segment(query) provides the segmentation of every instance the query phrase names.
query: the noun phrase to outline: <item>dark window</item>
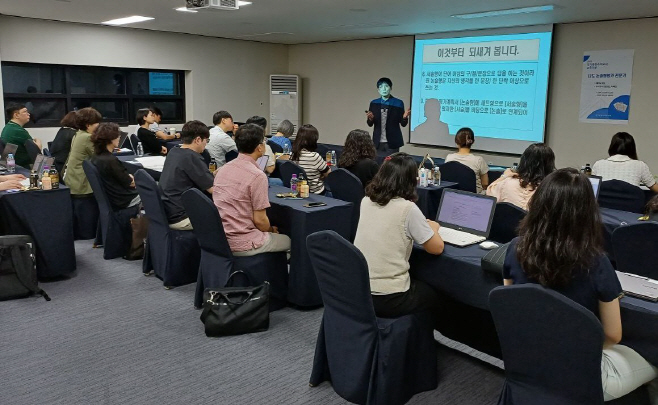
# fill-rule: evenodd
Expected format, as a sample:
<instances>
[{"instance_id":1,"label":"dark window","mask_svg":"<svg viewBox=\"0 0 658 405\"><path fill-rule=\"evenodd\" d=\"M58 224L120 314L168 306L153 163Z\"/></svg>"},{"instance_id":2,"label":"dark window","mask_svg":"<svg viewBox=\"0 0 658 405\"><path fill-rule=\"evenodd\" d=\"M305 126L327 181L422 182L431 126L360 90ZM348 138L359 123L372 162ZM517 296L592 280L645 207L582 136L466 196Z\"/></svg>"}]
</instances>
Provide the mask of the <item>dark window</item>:
<instances>
[{"instance_id":1,"label":"dark window","mask_svg":"<svg viewBox=\"0 0 658 405\"><path fill-rule=\"evenodd\" d=\"M184 76L182 71L113 68L92 66L72 66L3 62L1 66L4 97L5 104L12 101L26 104L32 115L32 122L28 125L35 127L58 126L62 117L69 111L91 106L101 113L105 121L116 122L121 125L136 124L136 111L141 108L156 106L163 112L163 123L181 123L185 121L185 107Z\"/></svg>"}]
</instances>

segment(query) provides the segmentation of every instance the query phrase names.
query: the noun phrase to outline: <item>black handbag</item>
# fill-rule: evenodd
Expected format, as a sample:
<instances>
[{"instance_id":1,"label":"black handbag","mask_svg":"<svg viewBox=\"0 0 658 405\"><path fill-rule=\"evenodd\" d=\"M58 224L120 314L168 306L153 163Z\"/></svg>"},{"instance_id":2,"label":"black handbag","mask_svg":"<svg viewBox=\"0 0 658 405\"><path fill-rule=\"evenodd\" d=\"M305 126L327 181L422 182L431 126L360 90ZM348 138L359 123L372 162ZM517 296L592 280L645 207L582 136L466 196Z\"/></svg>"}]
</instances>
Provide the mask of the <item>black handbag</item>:
<instances>
[{"instance_id":1,"label":"black handbag","mask_svg":"<svg viewBox=\"0 0 658 405\"><path fill-rule=\"evenodd\" d=\"M508 243L501 245L498 247L489 251L486 255L482 257L481 262L481 266L483 270L497 274L502 276L503 270L503 266L508 248L510 243Z\"/></svg>"},{"instance_id":2,"label":"black handbag","mask_svg":"<svg viewBox=\"0 0 658 405\"><path fill-rule=\"evenodd\" d=\"M265 331L269 328L269 296L270 284L266 281L261 285L253 287L230 287L205 289L203 297L203 309L200 319L204 323L206 336L211 337L216 337L242 334ZM233 272L228 280L237 273L241 273L246 276L242 271Z\"/></svg>"}]
</instances>

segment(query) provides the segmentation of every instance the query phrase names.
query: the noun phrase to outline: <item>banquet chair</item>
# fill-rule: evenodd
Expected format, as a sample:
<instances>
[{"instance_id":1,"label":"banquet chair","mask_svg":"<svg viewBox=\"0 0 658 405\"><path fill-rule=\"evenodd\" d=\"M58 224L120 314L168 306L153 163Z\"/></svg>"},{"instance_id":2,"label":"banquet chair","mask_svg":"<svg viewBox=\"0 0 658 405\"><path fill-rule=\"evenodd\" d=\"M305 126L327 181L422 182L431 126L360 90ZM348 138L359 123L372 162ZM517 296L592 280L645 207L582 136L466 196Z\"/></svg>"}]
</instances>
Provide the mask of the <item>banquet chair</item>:
<instances>
[{"instance_id":1,"label":"banquet chair","mask_svg":"<svg viewBox=\"0 0 658 405\"><path fill-rule=\"evenodd\" d=\"M352 216L352 230L350 236L350 241L354 241L355 236L360 216L360 209L361 201L365 195L363 186L359 178L347 170L342 168L330 171L330 173L324 181L331 191L333 198L353 203Z\"/></svg>"},{"instance_id":2,"label":"banquet chair","mask_svg":"<svg viewBox=\"0 0 658 405\"><path fill-rule=\"evenodd\" d=\"M107 260L125 256L127 253L132 241L132 228L130 223L130 219L136 217L139 211L139 205L116 211L113 210L106 193L102 178L98 170L92 162L86 159L83 163L83 169L93 191L99 210L100 230L104 248L104 253L103 258Z\"/></svg>"},{"instance_id":3,"label":"banquet chair","mask_svg":"<svg viewBox=\"0 0 658 405\"><path fill-rule=\"evenodd\" d=\"M518 226L520 222L525 216L527 212L521 208L506 202L502 202L496 204L496 205L489 236L489 240L501 243L509 243L514 237L518 236Z\"/></svg>"},{"instance_id":4,"label":"banquet chair","mask_svg":"<svg viewBox=\"0 0 658 405\"><path fill-rule=\"evenodd\" d=\"M225 159L227 163L236 158L237 158L238 154L239 153L235 150L232 150L225 153Z\"/></svg>"},{"instance_id":5,"label":"banquet chair","mask_svg":"<svg viewBox=\"0 0 658 405\"><path fill-rule=\"evenodd\" d=\"M440 165L441 179L445 181L449 181L458 183L458 188L463 191L476 192L476 183L475 172L467 166L455 161L451 161Z\"/></svg>"},{"instance_id":6,"label":"banquet chair","mask_svg":"<svg viewBox=\"0 0 658 405\"><path fill-rule=\"evenodd\" d=\"M290 161L283 161L279 168L280 175L283 182L284 187L290 188L290 181L293 174L297 174L298 179L302 174L306 180L308 178L303 168L300 167L297 163Z\"/></svg>"},{"instance_id":7,"label":"banquet chair","mask_svg":"<svg viewBox=\"0 0 658 405\"><path fill-rule=\"evenodd\" d=\"M27 151L30 161L30 165L31 165L35 162L36 158L40 153L41 155L41 150L37 144L33 141L33 140L29 139L24 142L24 145Z\"/></svg>"},{"instance_id":8,"label":"banquet chair","mask_svg":"<svg viewBox=\"0 0 658 405\"><path fill-rule=\"evenodd\" d=\"M658 251L656 248L658 245L658 223L652 221L648 222L618 226L612 233L612 246L616 262L617 270L623 272L630 273L658 280L658 268L655 267L658 260Z\"/></svg>"},{"instance_id":9,"label":"banquet chair","mask_svg":"<svg viewBox=\"0 0 658 405\"><path fill-rule=\"evenodd\" d=\"M201 256L194 302L195 307L200 308L202 304L203 293L205 288L220 288L225 286L230 275L235 271L243 271L249 279L247 283L259 285L266 281L270 282L270 312L287 306L288 272L286 252L273 252L244 257L233 256L229 246L220 215L214 203L198 189L191 189L183 193L182 199L185 209L188 214L201 249Z\"/></svg>"},{"instance_id":10,"label":"banquet chair","mask_svg":"<svg viewBox=\"0 0 658 405\"><path fill-rule=\"evenodd\" d=\"M496 287L489 295L489 303L501 346L505 368L505 380L497 405L517 405L521 404L546 405L558 404L565 405L604 405L601 372L601 364L604 336L601 324L592 312L559 293L535 284ZM628 395L605 404L631 404L638 405L646 403L646 388L642 387Z\"/></svg>"},{"instance_id":11,"label":"banquet chair","mask_svg":"<svg viewBox=\"0 0 658 405\"><path fill-rule=\"evenodd\" d=\"M645 198L644 193L641 188L620 180L609 180L601 182L600 187L598 201L600 207L625 211L639 213L644 213Z\"/></svg>"},{"instance_id":12,"label":"banquet chair","mask_svg":"<svg viewBox=\"0 0 658 405\"><path fill-rule=\"evenodd\" d=\"M315 386L329 380L337 394L348 401L358 404L374 404L403 405L414 395L437 387L437 356L434 338L432 317L427 313L412 314L393 319L377 318L372 303L367 264L363 255L356 247L333 231L315 232L307 237L307 248L318 282L324 306L324 312L317 340L310 385Z\"/></svg>"},{"instance_id":13,"label":"banquet chair","mask_svg":"<svg viewBox=\"0 0 658 405\"><path fill-rule=\"evenodd\" d=\"M189 231L174 230L170 228L162 199L160 188L153 178L144 169L140 169L135 172L136 187L140 196L149 222L149 226L143 266L143 273L148 274L152 269L156 276L162 280L166 289L195 282L197 277L200 259L200 250L198 242L193 232Z\"/></svg>"},{"instance_id":14,"label":"banquet chair","mask_svg":"<svg viewBox=\"0 0 658 405\"><path fill-rule=\"evenodd\" d=\"M273 153L283 153L283 147L275 142L268 140L267 143L270 147L272 149Z\"/></svg>"}]
</instances>

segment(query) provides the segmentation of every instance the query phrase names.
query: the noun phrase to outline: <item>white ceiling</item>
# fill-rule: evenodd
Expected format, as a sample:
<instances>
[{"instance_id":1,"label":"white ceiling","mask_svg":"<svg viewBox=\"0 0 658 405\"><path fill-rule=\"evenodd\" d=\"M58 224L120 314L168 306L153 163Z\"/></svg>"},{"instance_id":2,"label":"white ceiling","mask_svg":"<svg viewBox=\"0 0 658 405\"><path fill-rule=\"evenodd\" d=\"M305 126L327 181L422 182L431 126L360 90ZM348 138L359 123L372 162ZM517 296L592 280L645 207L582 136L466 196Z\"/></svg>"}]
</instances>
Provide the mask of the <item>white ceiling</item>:
<instances>
[{"instance_id":1,"label":"white ceiling","mask_svg":"<svg viewBox=\"0 0 658 405\"><path fill-rule=\"evenodd\" d=\"M498 1L452 0L252 0L253 4L236 11L207 10L196 13L177 12L174 8L184 6L185 0L0 0L0 14L61 21L97 24L107 20L133 15L152 16L156 20L128 25L134 28L195 34L209 36L288 44L309 43L406 35L414 34L553 23L565 23L650 17L658 16L658 0L502 0ZM553 4L557 7L554 11L520 15L492 17L466 20L450 17L457 14L542 5Z\"/></svg>"}]
</instances>

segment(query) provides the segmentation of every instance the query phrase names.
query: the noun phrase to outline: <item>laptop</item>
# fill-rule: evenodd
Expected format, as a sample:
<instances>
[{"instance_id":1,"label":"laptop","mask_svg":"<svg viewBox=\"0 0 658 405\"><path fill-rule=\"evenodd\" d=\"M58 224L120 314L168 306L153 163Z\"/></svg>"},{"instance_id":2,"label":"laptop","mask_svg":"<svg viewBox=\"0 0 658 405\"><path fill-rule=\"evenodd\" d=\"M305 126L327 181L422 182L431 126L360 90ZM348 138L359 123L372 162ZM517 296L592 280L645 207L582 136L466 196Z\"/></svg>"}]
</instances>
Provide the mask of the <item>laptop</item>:
<instances>
[{"instance_id":1,"label":"laptop","mask_svg":"<svg viewBox=\"0 0 658 405\"><path fill-rule=\"evenodd\" d=\"M598 199L599 192L600 188L600 185L602 181L602 177L598 176L590 175L588 177L592 186L594 194L596 199Z\"/></svg>"},{"instance_id":2,"label":"laptop","mask_svg":"<svg viewBox=\"0 0 658 405\"><path fill-rule=\"evenodd\" d=\"M439 234L446 243L462 247L485 241L489 234L496 204L496 198L459 190L444 189L442 195L438 211L437 221L440 225Z\"/></svg>"},{"instance_id":3,"label":"laptop","mask_svg":"<svg viewBox=\"0 0 658 405\"><path fill-rule=\"evenodd\" d=\"M268 155L264 155L258 159L257 160L258 167L264 172L268 161Z\"/></svg>"},{"instance_id":4,"label":"laptop","mask_svg":"<svg viewBox=\"0 0 658 405\"><path fill-rule=\"evenodd\" d=\"M128 136L128 133L123 131L121 131L121 134L119 139L118 148L121 149L122 149L125 142Z\"/></svg>"},{"instance_id":5,"label":"laptop","mask_svg":"<svg viewBox=\"0 0 658 405\"><path fill-rule=\"evenodd\" d=\"M644 299L655 302L658 302L658 281L637 275L633 274L616 271L616 273L621 284L623 291L628 295Z\"/></svg>"},{"instance_id":6,"label":"laptop","mask_svg":"<svg viewBox=\"0 0 658 405\"><path fill-rule=\"evenodd\" d=\"M42 169L43 169L43 165L45 158L44 154L40 154L36 157L35 161L32 166L32 172L35 173L41 173Z\"/></svg>"},{"instance_id":7,"label":"laptop","mask_svg":"<svg viewBox=\"0 0 658 405\"><path fill-rule=\"evenodd\" d=\"M47 168L49 169L53 167L54 165L54 157L45 157L38 172L37 171L39 180L41 180L43 175L43 171Z\"/></svg>"},{"instance_id":8,"label":"laptop","mask_svg":"<svg viewBox=\"0 0 658 405\"><path fill-rule=\"evenodd\" d=\"M6 168L6 166L7 158L8 154L13 154L14 156L15 157L18 146L14 144L10 143L7 143L1 155L0 156L0 165L1 165Z\"/></svg>"}]
</instances>

